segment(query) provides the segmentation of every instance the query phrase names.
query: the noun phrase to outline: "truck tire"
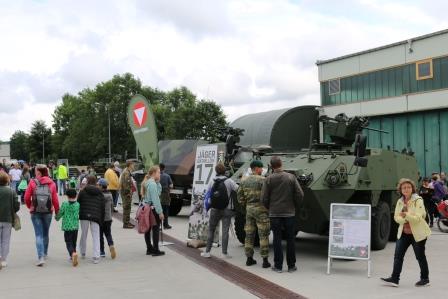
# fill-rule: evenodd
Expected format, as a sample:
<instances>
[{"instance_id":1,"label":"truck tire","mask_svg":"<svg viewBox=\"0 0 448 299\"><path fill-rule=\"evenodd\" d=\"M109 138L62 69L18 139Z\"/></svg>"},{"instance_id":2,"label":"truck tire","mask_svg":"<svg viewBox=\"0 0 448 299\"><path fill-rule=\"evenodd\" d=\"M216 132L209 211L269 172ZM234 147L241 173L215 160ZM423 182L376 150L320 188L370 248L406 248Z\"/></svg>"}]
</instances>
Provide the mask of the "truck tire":
<instances>
[{"instance_id":1,"label":"truck tire","mask_svg":"<svg viewBox=\"0 0 448 299\"><path fill-rule=\"evenodd\" d=\"M182 208L183 202L181 198L173 197L171 199L170 208L169 212L170 216L174 216L178 215Z\"/></svg>"},{"instance_id":2,"label":"truck tire","mask_svg":"<svg viewBox=\"0 0 448 299\"><path fill-rule=\"evenodd\" d=\"M244 214L240 212L236 211L234 221L235 234L240 243L244 245L245 241L245 236L246 236L244 228L246 220L245 214ZM254 246L259 246L259 241L258 230L255 235Z\"/></svg>"},{"instance_id":3,"label":"truck tire","mask_svg":"<svg viewBox=\"0 0 448 299\"><path fill-rule=\"evenodd\" d=\"M391 230L391 219L390 215L391 215L389 206L386 202L380 201L377 206L373 208L372 215L371 238L371 246L372 250L380 250L384 249L389 239L390 234Z\"/></svg>"}]
</instances>

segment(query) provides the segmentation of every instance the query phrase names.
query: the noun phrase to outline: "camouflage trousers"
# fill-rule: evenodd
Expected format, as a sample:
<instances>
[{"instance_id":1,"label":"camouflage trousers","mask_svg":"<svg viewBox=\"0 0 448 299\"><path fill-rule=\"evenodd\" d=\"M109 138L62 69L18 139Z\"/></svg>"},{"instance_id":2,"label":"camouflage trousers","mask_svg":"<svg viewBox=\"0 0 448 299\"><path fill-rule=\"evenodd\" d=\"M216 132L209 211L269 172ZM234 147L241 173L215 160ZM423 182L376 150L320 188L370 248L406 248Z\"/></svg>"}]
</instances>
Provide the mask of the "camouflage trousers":
<instances>
[{"instance_id":1,"label":"camouflage trousers","mask_svg":"<svg viewBox=\"0 0 448 299\"><path fill-rule=\"evenodd\" d=\"M130 217L132 200L132 196L129 194L123 194L122 192L121 196L122 200L123 216L123 224L129 224L130 222Z\"/></svg>"},{"instance_id":2,"label":"camouflage trousers","mask_svg":"<svg viewBox=\"0 0 448 299\"><path fill-rule=\"evenodd\" d=\"M246 235L245 240L245 253L247 257L253 257L254 251L254 243L256 228L258 228L258 232L260 243L260 254L262 258L268 257L269 253L269 244L270 224L270 220L268 216L268 212L265 208L261 207L252 207L248 206L246 210L246 218L245 231Z\"/></svg>"}]
</instances>

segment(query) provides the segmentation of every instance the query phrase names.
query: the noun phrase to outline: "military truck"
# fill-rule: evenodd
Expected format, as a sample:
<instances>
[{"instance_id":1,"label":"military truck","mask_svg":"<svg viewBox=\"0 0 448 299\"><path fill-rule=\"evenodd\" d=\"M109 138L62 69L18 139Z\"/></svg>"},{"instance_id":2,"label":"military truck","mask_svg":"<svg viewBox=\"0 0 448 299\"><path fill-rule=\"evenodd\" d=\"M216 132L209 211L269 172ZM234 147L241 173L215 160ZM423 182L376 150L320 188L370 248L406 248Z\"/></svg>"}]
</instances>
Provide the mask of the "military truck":
<instances>
[{"instance_id":1,"label":"military truck","mask_svg":"<svg viewBox=\"0 0 448 299\"><path fill-rule=\"evenodd\" d=\"M316 142L310 133L309 147L293 152L275 152L262 155L255 155L254 159L261 159L264 165L269 165L270 158L275 155L281 157L284 170L295 175L304 191L304 199L297 207L296 215L297 221L296 231L323 235L328 234L331 203L347 203L370 204L372 208L371 244L373 250L379 250L384 248L389 240L396 238L397 226L393 220L393 213L397 200L396 185L399 179L405 177L416 181L418 176L417 163L410 150L398 151L387 149L367 148L367 137L362 135L362 131L368 129L368 119L363 117L348 118L343 113L333 118L323 116L318 119L323 125L324 131L328 142ZM235 230L239 241L243 243L245 235L244 230L245 217L243 209L239 208L235 220ZM246 162L232 177L237 182L250 171L249 166L250 162ZM301 131L307 128L296 128Z\"/></svg>"},{"instance_id":2,"label":"military truck","mask_svg":"<svg viewBox=\"0 0 448 299\"><path fill-rule=\"evenodd\" d=\"M183 205L188 205L191 203L193 176L196 152L196 146L208 143L203 140L163 140L158 142L159 152L159 161L165 164L165 172L171 176L174 188L170 190L171 203L170 206L170 215L174 216L178 214L182 208Z\"/></svg>"}]
</instances>

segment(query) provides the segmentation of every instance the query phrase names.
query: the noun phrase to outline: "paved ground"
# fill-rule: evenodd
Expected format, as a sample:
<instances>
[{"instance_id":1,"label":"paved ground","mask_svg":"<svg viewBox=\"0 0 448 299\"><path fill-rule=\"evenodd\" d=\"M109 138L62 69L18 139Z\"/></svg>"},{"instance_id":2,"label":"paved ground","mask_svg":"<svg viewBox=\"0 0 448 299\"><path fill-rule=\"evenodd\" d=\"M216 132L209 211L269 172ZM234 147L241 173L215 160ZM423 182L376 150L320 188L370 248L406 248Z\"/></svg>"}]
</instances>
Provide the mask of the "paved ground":
<instances>
[{"instance_id":1,"label":"paved ground","mask_svg":"<svg viewBox=\"0 0 448 299\"><path fill-rule=\"evenodd\" d=\"M9 267L0 271L0 280L1 298L78 298L85 295L97 298L134 298L141 295L148 295L169 298L254 298L251 294L204 268L165 247L166 256L156 258L144 255L145 251L143 237L132 230L122 230L120 222L114 220L113 231L118 253L117 260L103 259L99 265L91 264L90 259L82 260L78 268L73 268L67 261L65 246L59 223L53 222L51 230L50 250L48 264L43 268L34 267L35 255L33 230L27 212L21 210L23 226L22 231L13 234ZM229 262L262 277L309 298L379 298L421 298L426 295L435 298L445 298L445 275L448 264L446 249L448 245L448 234L440 234L436 230L428 243L427 250L432 286L424 288L417 288L413 286L419 275L418 266L412 251L408 251L401 283L398 289L383 286L378 278L390 274L394 247L393 243L388 244L387 249L372 253L372 278L367 278L367 263L359 261L334 261L332 275L326 275L327 249L327 238L300 233L297 241L297 264L299 271L295 273L277 273L261 268L259 255L255 256L259 264L246 268L243 248L235 238L231 238L229 252L233 257ZM179 216L170 218L173 229L164 232L180 240L186 240L188 208L184 208ZM220 259L220 248L214 248L211 253ZM91 242L88 242L88 256L90 252Z\"/></svg>"},{"instance_id":2,"label":"paved ground","mask_svg":"<svg viewBox=\"0 0 448 299\"><path fill-rule=\"evenodd\" d=\"M296 243L297 265L299 269L296 273L283 273L279 274L272 271L261 268L261 259L257 251L255 256L259 264L251 267L245 267L244 248L236 238L231 238L229 253L234 257L228 261L249 271L306 297L311 298L401 298L421 298L428 295L432 298L442 298L446 297L445 287L446 283L446 273L448 266L447 250L448 246L448 234L443 234L434 229L433 234L427 244L427 254L429 263L431 287L417 288L413 286L419 277L419 268L411 247L407 254L404 265L402 277L399 288L383 286L379 278L391 274L394 248L395 243L389 243L385 250L372 252L372 276L367 279L367 263L362 261L352 261L338 260L334 261L331 275L326 274L328 246L328 238L309 234L299 233ZM174 228L167 233L181 240L185 240L187 233L188 209L184 208L179 217L173 217L170 221ZM211 253L220 256L220 248L213 248ZM271 246L271 263L273 258L273 250Z\"/></svg>"},{"instance_id":3,"label":"paved ground","mask_svg":"<svg viewBox=\"0 0 448 299\"><path fill-rule=\"evenodd\" d=\"M51 234L49 250L49 258L46 266L42 268L34 266L36 260L33 228L27 211L21 210L21 216L23 227L20 232L13 233L11 251L8 267L0 270L0 299L19 298L47 299L54 298L110 298L210 298L210 293L216 298L255 298L251 294L194 263L167 249L164 257L145 256L145 247L143 237L133 230L125 230L121 228L121 223L115 220L113 224L113 233L118 254L116 261L106 257L97 265L93 264L90 259L82 260L77 268L73 268L67 260L68 256L59 223L53 222L51 228ZM91 255L91 243L88 238L88 247L87 256Z\"/></svg>"}]
</instances>

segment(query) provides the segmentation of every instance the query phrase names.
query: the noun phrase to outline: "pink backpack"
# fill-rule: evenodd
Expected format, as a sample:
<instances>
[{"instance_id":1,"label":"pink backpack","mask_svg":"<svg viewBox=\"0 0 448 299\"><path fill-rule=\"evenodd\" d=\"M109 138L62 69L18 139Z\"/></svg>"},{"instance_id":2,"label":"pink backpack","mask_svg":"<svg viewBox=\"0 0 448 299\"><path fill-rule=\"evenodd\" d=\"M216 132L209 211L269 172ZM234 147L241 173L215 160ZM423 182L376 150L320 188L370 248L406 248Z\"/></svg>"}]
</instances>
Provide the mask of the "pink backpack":
<instances>
[{"instance_id":1,"label":"pink backpack","mask_svg":"<svg viewBox=\"0 0 448 299\"><path fill-rule=\"evenodd\" d=\"M152 209L150 205L146 204L141 204L138 209L136 213L136 218L135 218L138 223L137 227L138 233L143 234L147 232L151 229L153 225L156 225L156 221L154 216L151 210Z\"/></svg>"}]
</instances>

